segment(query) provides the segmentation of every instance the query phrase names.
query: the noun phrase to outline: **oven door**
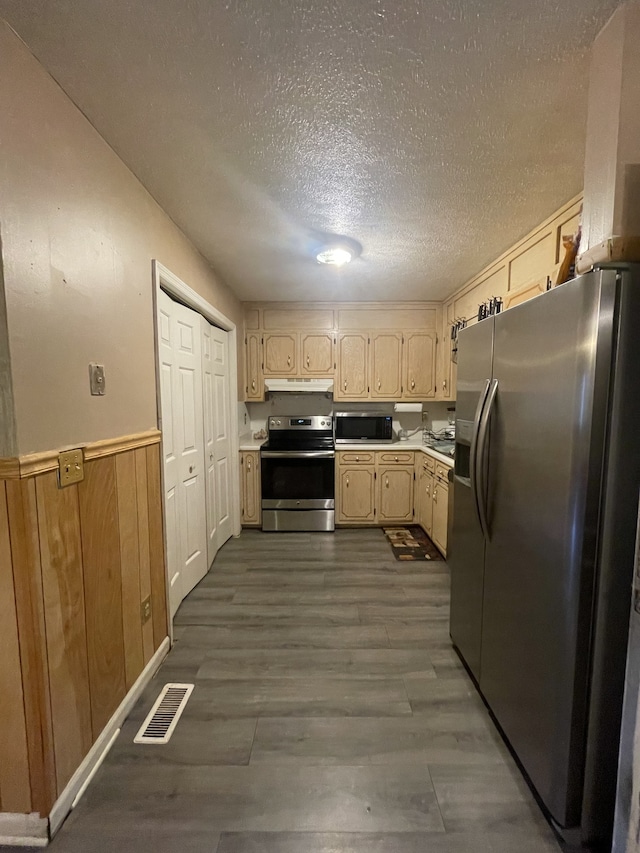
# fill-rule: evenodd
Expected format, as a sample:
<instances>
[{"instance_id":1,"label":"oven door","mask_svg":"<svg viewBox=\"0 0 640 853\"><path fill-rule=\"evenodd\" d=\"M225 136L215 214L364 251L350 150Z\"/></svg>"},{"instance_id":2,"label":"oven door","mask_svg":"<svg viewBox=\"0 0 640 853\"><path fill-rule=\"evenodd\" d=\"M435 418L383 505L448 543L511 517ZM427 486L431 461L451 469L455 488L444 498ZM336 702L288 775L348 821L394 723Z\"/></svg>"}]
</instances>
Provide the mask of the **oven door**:
<instances>
[{"instance_id":1,"label":"oven door","mask_svg":"<svg viewBox=\"0 0 640 853\"><path fill-rule=\"evenodd\" d=\"M266 450L261 452L261 490L263 510L274 509L286 509L297 510L334 509L335 501L335 451L272 451Z\"/></svg>"}]
</instances>

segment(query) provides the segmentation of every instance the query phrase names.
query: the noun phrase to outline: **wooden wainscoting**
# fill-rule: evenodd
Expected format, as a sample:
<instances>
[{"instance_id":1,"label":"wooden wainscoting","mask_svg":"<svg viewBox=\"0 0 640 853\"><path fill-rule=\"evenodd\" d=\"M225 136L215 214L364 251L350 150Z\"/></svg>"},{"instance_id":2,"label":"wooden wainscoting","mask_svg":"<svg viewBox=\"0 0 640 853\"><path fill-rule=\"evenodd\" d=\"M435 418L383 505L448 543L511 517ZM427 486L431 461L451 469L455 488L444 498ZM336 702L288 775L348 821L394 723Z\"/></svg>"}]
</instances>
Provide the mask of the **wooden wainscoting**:
<instances>
[{"instance_id":1,"label":"wooden wainscoting","mask_svg":"<svg viewBox=\"0 0 640 853\"><path fill-rule=\"evenodd\" d=\"M57 454L41 454L42 464L29 459L6 461L0 468L0 494L0 619L4 647L0 659L0 693L3 705L3 725L0 729L0 812L47 814L129 690L168 633L161 492L159 432L154 432L85 447L84 481L62 489L58 487L57 471L44 464L45 456L57 458ZM143 622L142 601L151 599L151 618Z\"/></svg>"}]
</instances>

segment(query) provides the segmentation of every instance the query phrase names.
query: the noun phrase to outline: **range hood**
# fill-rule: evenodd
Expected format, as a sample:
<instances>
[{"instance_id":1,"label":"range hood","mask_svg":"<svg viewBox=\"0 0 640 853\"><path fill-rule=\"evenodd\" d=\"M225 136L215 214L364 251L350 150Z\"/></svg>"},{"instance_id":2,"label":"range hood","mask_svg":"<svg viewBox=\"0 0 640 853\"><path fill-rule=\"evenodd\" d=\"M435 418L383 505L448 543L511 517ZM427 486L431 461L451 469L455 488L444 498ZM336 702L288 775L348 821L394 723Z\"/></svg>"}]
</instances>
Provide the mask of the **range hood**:
<instances>
[{"instance_id":1,"label":"range hood","mask_svg":"<svg viewBox=\"0 0 640 853\"><path fill-rule=\"evenodd\" d=\"M267 378L265 381L265 389L270 392L323 393L329 393L333 391L333 379L309 379Z\"/></svg>"}]
</instances>

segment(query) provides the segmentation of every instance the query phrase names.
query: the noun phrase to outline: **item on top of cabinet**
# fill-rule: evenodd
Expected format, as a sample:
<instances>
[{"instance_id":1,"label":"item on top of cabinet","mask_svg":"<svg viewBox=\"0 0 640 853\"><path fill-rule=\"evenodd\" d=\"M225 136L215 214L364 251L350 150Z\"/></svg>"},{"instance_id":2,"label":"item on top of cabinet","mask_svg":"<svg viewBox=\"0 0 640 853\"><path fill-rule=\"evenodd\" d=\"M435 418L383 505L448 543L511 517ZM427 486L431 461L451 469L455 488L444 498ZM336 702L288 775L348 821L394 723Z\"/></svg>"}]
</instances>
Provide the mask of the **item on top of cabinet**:
<instances>
[{"instance_id":1,"label":"item on top of cabinet","mask_svg":"<svg viewBox=\"0 0 640 853\"><path fill-rule=\"evenodd\" d=\"M581 223L574 235L562 235L562 243L565 251L565 255L560 265L557 276L556 286L562 284L575 277L575 264L580 245L581 237Z\"/></svg>"},{"instance_id":2,"label":"item on top of cabinet","mask_svg":"<svg viewBox=\"0 0 640 853\"><path fill-rule=\"evenodd\" d=\"M267 435L266 429L262 428L256 432L253 433L253 439L256 440L262 440L266 439Z\"/></svg>"}]
</instances>

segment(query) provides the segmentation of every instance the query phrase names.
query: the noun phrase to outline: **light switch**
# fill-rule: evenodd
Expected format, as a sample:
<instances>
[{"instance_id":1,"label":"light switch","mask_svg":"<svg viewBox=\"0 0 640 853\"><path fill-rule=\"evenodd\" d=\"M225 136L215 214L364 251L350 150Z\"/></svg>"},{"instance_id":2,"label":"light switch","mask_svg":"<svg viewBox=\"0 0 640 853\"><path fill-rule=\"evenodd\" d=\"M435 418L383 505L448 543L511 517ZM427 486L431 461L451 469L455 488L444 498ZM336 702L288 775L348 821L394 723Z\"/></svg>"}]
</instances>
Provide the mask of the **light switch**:
<instances>
[{"instance_id":1,"label":"light switch","mask_svg":"<svg viewBox=\"0 0 640 853\"><path fill-rule=\"evenodd\" d=\"M94 363L90 363L89 367L91 395L98 396L105 395L106 391L105 386L105 372L104 365Z\"/></svg>"},{"instance_id":2,"label":"light switch","mask_svg":"<svg viewBox=\"0 0 640 853\"><path fill-rule=\"evenodd\" d=\"M59 484L61 488L84 480L83 461L83 455L82 450L77 449L59 453Z\"/></svg>"}]
</instances>

